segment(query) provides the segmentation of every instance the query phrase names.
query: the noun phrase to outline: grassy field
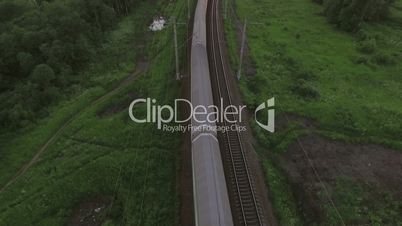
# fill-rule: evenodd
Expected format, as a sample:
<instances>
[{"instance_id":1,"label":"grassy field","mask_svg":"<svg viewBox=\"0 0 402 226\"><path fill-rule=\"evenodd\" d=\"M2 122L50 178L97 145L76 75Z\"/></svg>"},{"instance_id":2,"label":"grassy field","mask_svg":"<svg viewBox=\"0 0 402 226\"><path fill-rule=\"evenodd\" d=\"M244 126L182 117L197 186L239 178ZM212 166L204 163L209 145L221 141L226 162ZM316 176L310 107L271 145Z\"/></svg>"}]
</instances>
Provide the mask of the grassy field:
<instances>
[{"instance_id":1,"label":"grassy field","mask_svg":"<svg viewBox=\"0 0 402 226\"><path fill-rule=\"evenodd\" d=\"M336 137L341 136L354 141L368 141L388 145L392 147L402 149L402 144L400 138L402 125L400 119L402 115L402 108L400 101L402 97L401 75L402 44L396 44L402 35L401 25L402 15L401 10L394 10L398 17L388 24L366 25L361 33L355 36L339 31L328 23L320 14L323 10L321 6L304 1L292 1L285 3L279 3L275 1L257 1L253 4L246 4L239 1L238 5L240 17L248 16L249 21L262 22L262 25L250 25L248 32L249 44L259 73L251 78L242 80L242 88L245 93L254 88L259 92L247 94L247 102L254 105L261 102L268 97L275 96L279 106L286 111L309 117L318 121L322 130L331 131L330 135ZM370 55L361 51L361 46L365 46L368 39L375 40L375 50ZM389 59L389 63L379 63L376 59L382 56ZM369 36L363 42L360 36Z\"/></svg>"},{"instance_id":2,"label":"grassy field","mask_svg":"<svg viewBox=\"0 0 402 226\"><path fill-rule=\"evenodd\" d=\"M253 0L251 1L234 1L234 8L241 21L246 17L249 23L247 28L248 44L250 48L250 56L255 63L257 73L253 76L243 76L239 84L246 104L253 107L272 97L276 98L277 116L282 117L284 113L301 116L315 122L317 132L327 138L345 141L349 143L374 143L402 151L402 76L402 1L397 1L396 6L391 11L391 18L384 23L364 24L360 33L352 34L341 31L329 23L323 15L323 7L310 0ZM263 158L264 166L273 204L278 218L282 225L300 225L304 220L303 214L299 210L286 177L275 164L276 156L281 155L296 138L307 132L295 121L285 130L271 135L253 125L254 133L260 143L257 149ZM366 200L365 194L351 188L355 186L337 186L334 190L334 197L342 197L339 206L346 219L352 222L365 217L358 212L365 205L350 200L354 196ZM225 23L231 61L235 66L238 61L238 47L236 39L235 19L233 15ZM371 213L370 222L374 225L386 225L382 220L386 214L377 209ZM335 212L327 210L328 225L340 225ZM394 211L398 211L400 204L392 202L392 206L383 207L389 215ZM393 222L402 222L397 216ZM355 208L355 213L349 210Z\"/></svg>"},{"instance_id":3,"label":"grassy field","mask_svg":"<svg viewBox=\"0 0 402 226\"><path fill-rule=\"evenodd\" d=\"M76 87L76 94L50 110L50 116L33 127L15 134L5 134L1 137L0 178L0 185L5 185L23 164L27 163L43 144L66 122L73 119L41 156L39 161L5 191L0 194L0 225L65 225L74 211L81 203L95 199L105 199L113 201L101 215L100 220L107 220L103 225L178 225L178 200L176 175L179 159L180 136L162 133L152 124L135 124L129 119L124 102L140 97L152 97L163 103L170 103L179 94L179 83L174 80L172 33L171 26L159 33L151 34L146 30L154 15L176 16L184 20L186 2L181 0L174 3L165 3L161 1L154 3L144 2L137 6L130 16L124 19L116 30L112 32L99 57L82 75L88 78L87 87ZM106 94L116 86L120 80L132 73L135 66L134 62L141 58L149 59L149 70L132 83L124 86L114 95L92 104L98 98ZM185 40L185 26L180 27L180 40ZM102 114L115 106L119 109L107 114Z\"/></svg>"}]
</instances>

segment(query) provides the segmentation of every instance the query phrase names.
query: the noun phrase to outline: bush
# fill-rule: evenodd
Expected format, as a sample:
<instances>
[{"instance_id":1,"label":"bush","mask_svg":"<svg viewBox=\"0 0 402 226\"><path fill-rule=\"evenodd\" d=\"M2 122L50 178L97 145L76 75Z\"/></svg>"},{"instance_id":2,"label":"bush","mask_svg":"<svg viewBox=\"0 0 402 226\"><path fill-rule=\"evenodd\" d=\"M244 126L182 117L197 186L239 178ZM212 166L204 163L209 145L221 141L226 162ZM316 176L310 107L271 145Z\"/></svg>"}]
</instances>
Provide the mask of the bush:
<instances>
[{"instance_id":1,"label":"bush","mask_svg":"<svg viewBox=\"0 0 402 226\"><path fill-rule=\"evenodd\" d=\"M312 0L312 1L321 5L323 4L324 0Z\"/></svg>"},{"instance_id":2,"label":"bush","mask_svg":"<svg viewBox=\"0 0 402 226\"><path fill-rule=\"evenodd\" d=\"M356 121L358 121L354 117L350 110L342 106L338 106L333 116L333 120L336 124L334 126L339 129L349 133L352 134L360 134Z\"/></svg>"},{"instance_id":3,"label":"bush","mask_svg":"<svg viewBox=\"0 0 402 226\"><path fill-rule=\"evenodd\" d=\"M301 71L297 71L294 75L296 79L301 79L306 81L310 81L318 79L317 78L317 77L312 71L306 70L299 70Z\"/></svg>"},{"instance_id":4,"label":"bush","mask_svg":"<svg viewBox=\"0 0 402 226\"><path fill-rule=\"evenodd\" d=\"M384 53L377 53L373 58L373 59L376 64L385 66L392 65L396 64L396 59L388 54Z\"/></svg>"},{"instance_id":5,"label":"bush","mask_svg":"<svg viewBox=\"0 0 402 226\"><path fill-rule=\"evenodd\" d=\"M314 99L319 98L320 95L316 88L304 80L302 79L298 79L295 84L291 87L291 91L296 94L300 96L305 99Z\"/></svg>"},{"instance_id":6,"label":"bush","mask_svg":"<svg viewBox=\"0 0 402 226\"><path fill-rule=\"evenodd\" d=\"M337 24L341 29L348 31L358 31L362 22L367 21L379 21L383 20L387 18L389 14L389 8L392 3L394 3L394 0L324 0L325 14L328 18L330 22Z\"/></svg>"},{"instance_id":7,"label":"bush","mask_svg":"<svg viewBox=\"0 0 402 226\"><path fill-rule=\"evenodd\" d=\"M367 54L371 54L374 53L377 47L377 43L376 40L377 39L372 38L359 42L358 46L358 50L363 53Z\"/></svg>"},{"instance_id":8,"label":"bush","mask_svg":"<svg viewBox=\"0 0 402 226\"><path fill-rule=\"evenodd\" d=\"M360 56L353 58L352 62L356 64L360 64L369 65L370 63L370 59L366 56Z\"/></svg>"}]
</instances>

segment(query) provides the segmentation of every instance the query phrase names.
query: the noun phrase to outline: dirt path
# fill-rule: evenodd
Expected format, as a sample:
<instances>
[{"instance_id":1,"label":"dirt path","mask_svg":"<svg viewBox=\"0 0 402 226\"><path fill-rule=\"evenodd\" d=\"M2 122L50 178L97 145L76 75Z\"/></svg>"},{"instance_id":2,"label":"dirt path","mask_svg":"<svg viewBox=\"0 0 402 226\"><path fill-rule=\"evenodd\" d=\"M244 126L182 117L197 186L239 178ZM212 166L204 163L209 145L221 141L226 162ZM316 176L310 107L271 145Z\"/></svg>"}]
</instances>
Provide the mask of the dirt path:
<instances>
[{"instance_id":1,"label":"dirt path","mask_svg":"<svg viewBox=\"0 0 402 226\"><path fill-rule=\"evenodd\" d=\"M5 185L0 188L0 194L3 192L17 180L22 176L38 161L40 157L48 147L50 145L55 141L64 130L68 126L83 113L89 109L107 98L112 96L116 94L119 90L125 87L133 82L137 77L148 69L148 62L139 62L137 66L135 71L128 76L122 80L111 90L102 96L101 96L93 101L88 105L75 114L69 119L55 132L53 136L48 139L44 145L39 148L39 149L28 163L24 164L18 171Z\"/></svg>"}]
</instances>

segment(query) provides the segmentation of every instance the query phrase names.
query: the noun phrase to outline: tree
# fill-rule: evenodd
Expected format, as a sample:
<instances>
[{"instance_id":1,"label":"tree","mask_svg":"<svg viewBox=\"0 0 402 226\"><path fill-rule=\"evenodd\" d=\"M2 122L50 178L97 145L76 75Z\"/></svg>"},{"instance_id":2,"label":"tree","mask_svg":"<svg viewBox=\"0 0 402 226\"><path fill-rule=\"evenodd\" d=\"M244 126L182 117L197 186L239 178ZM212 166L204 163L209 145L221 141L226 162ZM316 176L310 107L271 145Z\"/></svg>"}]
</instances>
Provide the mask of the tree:
<instances>
[{"instance_id":1,"label":"tree","mask_svg":"<svg viewBox=\"0 0 402 226\"><path fill-rule=\"evenodd\" d=\"M36 66L32 73L31 78L33 82L43 88L50 85L53 79L54 81L55 77L55 74L52 68L46 64L41 64Z\"/></svg>"},{"instance_id":2,"label":"tree","mask_svg":"<svg viewBox=\"0 0 402 226\"><path fill-rule=\"evenodd\" d=\"M5 2L1 2L0 5L0 22L4 22L9 21L23 14L24 10L24 8L23 6L11 1L7 1Z\"/></svg>"},{"instance_id":3,"label":"tree","mask_svg":"<svg viewBox=\"0 0 402 226\"><path fill-rule=\"evenodd\" d=\"M33 121L42 115L50 104L57 100L61 89L65 90L73 83L79 81L70 75L77 73L88 64L95 54L98 48L106 38L105 33L111 30L121 16L127 15L130 8L137 0L32 0L26 1L0 0L0 125L14 128L22 125L21 120Z\"/></svg>"},{"instance_id":4,"label":"tree","mask_svg":"<svg viewBox=\"0 0 402 226\"><path fill-rule=\"evenodd\" d=\"M19 64L23 74L29 74L34 66L35 65L35 61L32 55L32 54L25 52L20 52L17 54L17 58L19 62Z\"/></svg>"},{"instance_id":5,"label":"tree","mask_svg":"<svg viewBox=\"0 0 402 226\"><path fill-rule=\"evenodd\" d=\"M59 94L59 90L51 83L55 81L55 74L53 70L49 65L45 64L41 64L36 66L32 74L32 79L33 83L37 85L39 89L37 94L39 97L40 105L37 106L45 106L46 106L53 102L53 101L58 99Z\"/></svg>"}]
</instances>

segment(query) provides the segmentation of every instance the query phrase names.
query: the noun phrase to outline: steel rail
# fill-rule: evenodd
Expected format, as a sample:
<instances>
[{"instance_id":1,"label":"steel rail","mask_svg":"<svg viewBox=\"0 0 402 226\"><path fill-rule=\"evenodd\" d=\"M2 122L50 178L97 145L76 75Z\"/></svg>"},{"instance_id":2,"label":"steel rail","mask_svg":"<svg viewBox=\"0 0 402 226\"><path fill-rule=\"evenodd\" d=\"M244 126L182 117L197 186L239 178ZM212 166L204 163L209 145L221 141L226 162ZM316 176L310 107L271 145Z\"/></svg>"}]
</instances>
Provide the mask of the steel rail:
<instances>
[{"instance_id":1,"label":"steel rail","mask_svg":"<svg viewBox=\"0 0 402 226\"><path fill-rule=\"evenodd\" d=\"M235 206L238 210L240 209L242 220L239 224L246 225L263 225L261 210L258 205L258 201L255 194L254 185L250 175L246 154L244 148L242 137L239 131L228 131L223 135L225 146L229 156L230 164L232 168L231 171L234 181L235 186L234 190L237 194L238 204L240 206ZM213 61L211 65L215 72L217 87L218 101L222 102L226 99L228 105L232 105L233 101L231 95L227 78L228 74L225 66L221 44L219 13L219 0L211 0L210 14L211 44ZM222 122L224 126L235 125L236 129L238 128L235 117L231 114L233 123L229 123L225 120ZM219 64L222 73L219 73L218 66Z\"/></svg>"},{"instance_id":2,"label":"steel rail","mask_svg":"<svg viewBox=\"0 0 402 226\"><path fill-rule=\"evenodd\" d=\"M212 67L215 69L215 75L217 76L219 74L217 66L217 63L218 61L215 54L214 53L216 50L215 42L211 42L211 46L213 54L212 53L213 59L213 63L214 63ZM218 78L217 80L217 88L218 96L221 97L222 97L222 93L220 83ZM233 169L235 169L234 160L231 149L229 152ZM240 201L240 205L241 211L243 214L243 218L245 218L244 213L244 209L242 204ZM238 198L241 199L240 194L241 194L238 185L236 188L237 190ZM238 181L236 175L235 178L235 183L238 184ZM212 38L213 40L213 36L214 30L213 28L211 34L212 34ZM228 134L226 134L226 139L229 140ZM212 15L212 20L210 21L213 21L215 19ZM227 125L226 121L224 121L225 126ZM229 149L231 148L229 145ZM213 1L215 0L211 0Z\"/></svg>"}]
</instances>

